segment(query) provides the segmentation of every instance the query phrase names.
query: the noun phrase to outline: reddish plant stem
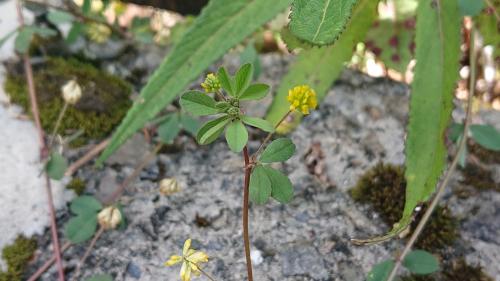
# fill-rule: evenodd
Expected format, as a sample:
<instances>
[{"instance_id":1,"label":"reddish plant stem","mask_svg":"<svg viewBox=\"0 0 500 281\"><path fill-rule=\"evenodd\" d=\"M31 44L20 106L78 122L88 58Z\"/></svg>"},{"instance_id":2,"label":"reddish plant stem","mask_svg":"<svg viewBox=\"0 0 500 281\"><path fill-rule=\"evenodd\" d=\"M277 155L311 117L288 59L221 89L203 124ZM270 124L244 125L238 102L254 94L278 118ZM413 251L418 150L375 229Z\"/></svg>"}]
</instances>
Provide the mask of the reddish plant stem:
<instances>
[{"instance_id":1,"label":"reddish plant stem","mask_svg":"<svg viewBox=\"0 0 500 281\"><path fill-rule=\"evenodd\" d=\"M27 281L36 281L43 273L49 269L56 260L56 256L54 254L50 259L35 272L32 276L27 279ZM66 242L61 248L61 252L63 252L65 251L72 246L73 246L73 244L69 242Z\"/></svg>"},{"instance_id":2,"label":"reddish plant stem","mask_svg":"<svg viewBox=\"0 0 500 281\"><path fill-rule=\"evenodd\" d=\"M244 193L243 200L243 212L242 217L243 231L243 235L245 251L246 262L248 278L248 281L253 281L252 265L250 253L249 226L248 228L249 199L249 186L251 171L250 159L247 146L243 147L243 152L245 164Z\"/></svg>"},{"instance_id":3,"label":"reddish plant stem","mask_svg":"<svg viewBox=\"0 0 500 281\"><path fill-rule=\"evenodd\" d=\"M22 56L26 78L28 85L28 89L31 108L32 113L35 123L37 129L40 149L40 156L41 162L44 162L47 157L49 152L44 136L45 135L41 125L36 93L34 82L32 69L29 56L27 53ZM45 186L48 202L50 217L52 241L58 269L59 280L64 281L64 270L61 257L61 252L60 248L54 207L50 180L46 172L44 173L45 181ZM24 27L24 18L22 12L22 6L20 0L16 1L16 7L20 28Z\"/></svg>"},{"instance_id":4,"label":"reddish plant stem","mask_svg":"<svg viewBox=\"0 0 500 281\"><path fill-rule=\"evenodd\" d=\"M105 229L101 226L96 233L91 241L84 254L77 266L74 276L72 278L73 281L76 281L79 275L80 275L81 269L96 243L99 238L103 233Z\"/></svg>"},{"instance_id":5,"label":"reddish plant stem","mask_svg":"<svg viewBox=\"0 0 500 281\"><path fill-rule=\"evenodd\" d=\"M66 176L70 176L74 173L82 166L91 160L96 156L103 150L106 148L109 143L110 139L105 139L105 140L96 145L92 148L83 156L75 162L68 167L64 175Z\"/></svg>"}]
</instances>

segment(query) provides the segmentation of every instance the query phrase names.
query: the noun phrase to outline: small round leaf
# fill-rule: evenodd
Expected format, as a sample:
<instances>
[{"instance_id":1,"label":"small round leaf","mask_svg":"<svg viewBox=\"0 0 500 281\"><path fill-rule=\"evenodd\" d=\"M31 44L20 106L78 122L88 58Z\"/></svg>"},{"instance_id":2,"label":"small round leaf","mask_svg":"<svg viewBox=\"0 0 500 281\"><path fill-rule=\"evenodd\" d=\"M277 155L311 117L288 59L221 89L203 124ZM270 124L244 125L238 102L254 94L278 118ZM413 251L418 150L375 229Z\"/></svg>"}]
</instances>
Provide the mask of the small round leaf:
<instances>
[{"instance_id":1,"label":"small round leaf","mask_svg":"<svg viewBox=\"0 0 500 281\"><path fill-rule=\"evenodd\" d=\"M67 162L65 158L60 154L56 152L53 152L50 157L49 161L47 163L46 167L46 171L48 175L51 179L58 180L62 179L67 168Z\"/></svg>"},{"instance_id":2,"label":"small round leaf","mask_svg":"<svg viewBox=\"0 0 500 281\"><path fill-rule=\"evenodd\" d=\"M368 274L366 281L386 281L389 276L390 273L394 266L394 262L391 260L387 260L380 263L376 264Z\"/></svg>"},{"instance_id":3,"label":"small round leaf","mask_svg":"<svg viewBox=\"0 0 500 281\"><path fill-rule=\"evenodd\" d=\"M435 256L430 253L426 251L420 250L414 250L407 255L403 261L403 265L414 274L429 274L435 272L439 269L439 262Z\"/></svg>"}]
</instances>

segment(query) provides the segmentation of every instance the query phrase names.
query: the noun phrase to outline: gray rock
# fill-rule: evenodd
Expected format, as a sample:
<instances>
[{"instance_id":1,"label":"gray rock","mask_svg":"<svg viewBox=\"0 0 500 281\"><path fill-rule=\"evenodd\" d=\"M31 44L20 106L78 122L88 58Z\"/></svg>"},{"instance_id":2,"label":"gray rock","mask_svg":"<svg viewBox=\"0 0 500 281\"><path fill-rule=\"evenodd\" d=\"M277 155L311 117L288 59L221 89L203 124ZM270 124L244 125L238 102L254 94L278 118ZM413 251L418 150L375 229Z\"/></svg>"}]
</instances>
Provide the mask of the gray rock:
<instances>
[{"instance_id":1,"label":"gray rock","mask_svg":"<svg viewBox=\"0 0 500 281\"><path fill-rule=\"evenodd\" d=\"M289 277L290 276L304 276L313 278L317 280L324 280L328 278L329 274L325 267L325 265L321 256L315 248L307 245L295 245L283 251L282 256L283 263L282 264L282 270L283 276Z\"/></svg>"}]
</instances>

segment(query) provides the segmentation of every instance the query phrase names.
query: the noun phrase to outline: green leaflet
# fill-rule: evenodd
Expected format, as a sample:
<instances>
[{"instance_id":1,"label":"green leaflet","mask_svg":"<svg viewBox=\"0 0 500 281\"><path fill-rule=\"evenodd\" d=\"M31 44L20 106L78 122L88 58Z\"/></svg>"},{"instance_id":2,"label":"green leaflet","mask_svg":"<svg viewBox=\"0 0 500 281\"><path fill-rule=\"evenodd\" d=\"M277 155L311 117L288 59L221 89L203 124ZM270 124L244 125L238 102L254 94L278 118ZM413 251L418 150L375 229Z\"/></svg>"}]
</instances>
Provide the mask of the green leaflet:
<instances>
[{"instance_id":1,"label":"green leaflet","mask_svg":"<svg viewBox=\"0 0 500 281\"><path fill-rule=\"evenodd\" d=\"M234 120L227 126L226 131L226 140L228 144L228 145L232 151L237 153L241 152L245 145L247 144L248 140L248 133L246 129L241 120Z\"/></svg>"},{"instance_id":2,"label":"green leaflet","mask_svg":"<svg viewBox=\"0 0 500 281\"><path fill-rule=\"evenodd\" d=\"M390 273L394 266L394 261L392 260L387 260L380 263L376 264L368 274L366 281L386 281L389 276Z\"/></svg>"},{"instance_id":3,"label":"green leaflet","mask_svg":"<svg viewBox=\"0 0 500 281\"><path fill-rule=\"evenodd\" d=\"M307 41L315 45L323 45L333 43L343 31L350 18L353 7L358 0L294 0L290 17L290 31L299 38Z\"/></svg>"},{"instance_id":4,"label":"green leaflet","mask_svg":"<svg viewBox=\"0 0 500 281\"><path fill-rule=\"evenodd\" d=\"M48 175L51 179L58 180L62 179L67 168L67 162L65 158L60 154L56 152L53 152L50 157L49 161L47 163L46 167L46 171Z\"/></svg>"},{"instance_id":5,"label":"green leaflet","mask_svg":"<svg viewBox=\"0 0 500 281\"><path fill-rule=\"evenodd\" d=\"M289 69L289 71L283 79L279 87L266 119L275 125L284 115L289 109L289 104L286 99L289 89L297 85L304 84L309 84L316 92L320 101L323 98L332 84L338 77L342 71L344 62L348 61L352 56L354 46L359 42L363 40L367 31L375 19L378 1L370 0L360 0L353 10L352 18L345 31L335 43L335 45L303 50Z\"/></svg>"},{"instance_id":6,"label":"green leaflet","mask_svg":"<svg viewBox=\"0 0 500 281\"><path fill-rule=\"evenodd\" d=\"M439 269L439 262L435 256L430 253L426 251L420 250L413 250L405 257L403 261L403 265L414 274L429 274L435 272Z\"/></svg>"},{"instance_id":7,"label":"green leaflet","mask_svg":"<svg viewBox=\"0 0 500 281\"><path fill-rule=\"evenodd\" d=\"M453 93L458 75L458 70L460 38L460 22L461 18L459 14L457 0L420 0L417 13L416 50L416 61L415 76L412 86L410 106L410 117L408 127L408 135L406 145L406 166L405 177L407 181L406 200L402 218L387 235L367 240L354 240L355 243L363 244L380 242L392 238L407 228L412 219L413 211L418 204L427 200L433 193L438 180L445 166L446 150L444 136L451 116Z\"/></svg>"},{"instance_id":8,"label":"green leaflet","mask_svg":"<svg viewBox=\"0 0 500 281\"><path fill-rule=\"evenodd\" d=\"M197 77L211 64L220 57L229 49L244 39L259 27L289 6L291 0L212 0L208 4L179 42L152 76L147 84L142 90L140 96L129 111L113 136L110 144L97 161L97 165L101 164L132 135L169 103L193 80Z\"/></svg>"},{"instance_id":9,"label":"green leaflet","mask_svg":"<svg viewBox=\"0 0 500 281\"><path fill-rule=\"evenodd\" d=\"M250 178L249 189L249 196L251 201L257 204L265 204L268 200L271 195L272 191L271 182L267 175L263 166L258 164L253 170Z\"/></svg>"}]
</instances>

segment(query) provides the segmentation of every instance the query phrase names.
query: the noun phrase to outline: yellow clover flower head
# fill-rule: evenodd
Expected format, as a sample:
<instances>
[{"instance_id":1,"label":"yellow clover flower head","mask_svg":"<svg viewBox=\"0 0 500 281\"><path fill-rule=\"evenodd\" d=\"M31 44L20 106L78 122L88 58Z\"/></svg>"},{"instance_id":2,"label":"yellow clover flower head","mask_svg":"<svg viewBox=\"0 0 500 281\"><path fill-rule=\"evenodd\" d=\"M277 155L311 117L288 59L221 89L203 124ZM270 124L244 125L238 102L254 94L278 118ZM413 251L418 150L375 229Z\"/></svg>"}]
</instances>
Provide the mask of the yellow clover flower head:
<instances>
[{"instance_id":1,"label":"yellow clover flower head","mask_svg":"<svg viewBox=\"0 0 500 281\"><path fill-rule=\"evenodd\" d=\"M290 104L290 110L299 110L305 115L309 114L309 110L317 108L317 103L316 92L311 88L307 85L301 85L293 88L289 90L288 95L288 100Z\"/></svg>"},{"instance_id":2,"label":"yellow clover flower head","mask_svg":"<svg viewBox=\"0 0 500 281\"><path fill-rule=\"evenodd\" d=\"M191 281L191 274L194 274L196 276L200 276L201 272L199 265L201 263L208 262L208 255L201 251L197 251L191 248L191 239L187 239L184 244L183 249L182 256L172 255L169 259L165 264L167 266L171 266L176 264L182 262L180 274L182 281Z\"/></svg>"},{"instance_id":3,"label":"yellow clover flower head","mask_svg":"<svg viewBox=\"0 0 500 281\"><path fill-rule=\"evenodd\" d=\"M215 74L211 73L209 73L206 77L205 81L202 83L201 84L202 88L204 89L206 93L211 93L216 92L221 88L221 84L218 78Z\"/></svg>"}]
</instances>

